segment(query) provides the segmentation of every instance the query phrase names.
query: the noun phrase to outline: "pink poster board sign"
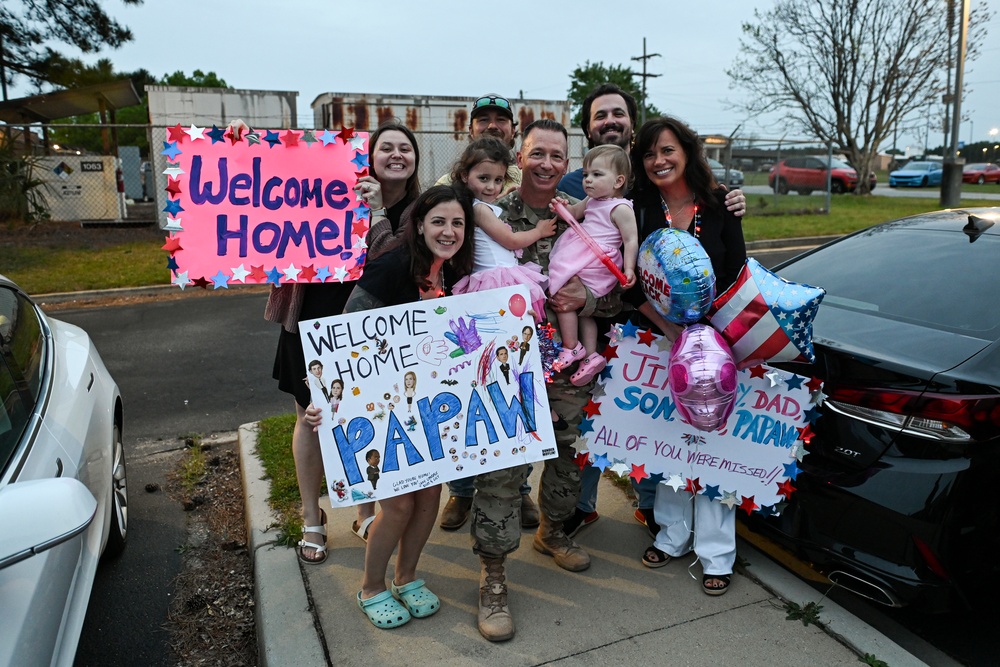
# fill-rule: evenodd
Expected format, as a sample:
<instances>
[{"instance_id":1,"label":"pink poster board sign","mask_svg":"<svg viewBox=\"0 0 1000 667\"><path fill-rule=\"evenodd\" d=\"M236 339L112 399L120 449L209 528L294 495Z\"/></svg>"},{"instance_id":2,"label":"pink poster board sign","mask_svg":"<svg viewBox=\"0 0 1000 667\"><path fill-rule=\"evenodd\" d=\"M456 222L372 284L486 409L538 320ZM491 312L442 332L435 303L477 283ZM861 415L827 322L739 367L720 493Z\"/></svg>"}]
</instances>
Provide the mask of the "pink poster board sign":
<instances>
[{"instance_id":1,"label":"pink poster board sign","mask_svg":"<svg viewBox=\"0 0 1000 667\"><path fill-rule=\"evenodd\" d=\"M163 249L169 253L168 265L173 283L182 288L192 284L219 289L232 285L348 281L360 278L366 255L365 237L370 223L370 210L353 192L358 178L368 174L368 135L350 130L254 130L237 137L227 128L176 127L170 127L161 152L167 159L166 237Z\"/></svg>"}]
</instances>

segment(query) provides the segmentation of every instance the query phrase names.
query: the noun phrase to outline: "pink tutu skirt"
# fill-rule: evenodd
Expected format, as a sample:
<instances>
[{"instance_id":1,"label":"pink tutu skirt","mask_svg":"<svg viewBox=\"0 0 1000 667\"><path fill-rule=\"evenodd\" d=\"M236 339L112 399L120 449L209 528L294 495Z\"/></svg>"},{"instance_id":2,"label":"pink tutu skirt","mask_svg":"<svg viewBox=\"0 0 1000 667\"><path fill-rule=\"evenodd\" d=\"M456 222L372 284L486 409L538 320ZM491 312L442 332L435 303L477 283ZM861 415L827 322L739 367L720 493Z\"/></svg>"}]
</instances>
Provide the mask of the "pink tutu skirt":
<instances>
[{"instance_id":1,"label":"pink tutu skirt","mask_svg":"<svg viewBox=\"0 0 1000 667\"><path fill-rule=\"evenodd\" d=\"M461 279L452 289L453 294L461 294L477 292L504 287L524 285L528 287L530 296L531 306L535 313L536 321L543 321L545 317L545 289L548 284L548 278L541 273L540 266L531 262L513 266L501 266L474 273Z\"/></svg>"}]
</instances>

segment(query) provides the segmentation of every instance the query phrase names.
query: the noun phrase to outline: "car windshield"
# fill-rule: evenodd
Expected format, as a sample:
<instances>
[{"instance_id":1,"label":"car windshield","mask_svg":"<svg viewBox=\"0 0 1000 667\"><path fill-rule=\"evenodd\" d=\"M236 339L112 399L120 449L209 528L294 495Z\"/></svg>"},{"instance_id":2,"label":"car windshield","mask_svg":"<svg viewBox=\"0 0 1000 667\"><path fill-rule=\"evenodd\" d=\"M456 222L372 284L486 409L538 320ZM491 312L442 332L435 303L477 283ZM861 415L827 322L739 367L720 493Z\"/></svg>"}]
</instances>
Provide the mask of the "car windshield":
<instances>
[{"instance_id":1,"label":"car windshield","mask_svg":"<svg viewBox=\"0 0 1000 667\"><path fill-rule=\"evenodd\" d=\"M908 322L992 341L1000 336L1000 291L992 287L1000 284L1000 236L983 234L970 243L970 237L956 231L940 231L916 227L916 218L873 228L791 262L777 271L786 280L822 287L828 292L822 304Z\"/></svg>"},{"instance_id":2,"label":"car windshield","mask_svg":"<svg viewBox=\"0 0 1000 667\"><path fill-rule=\"evenodd\" d=\"M904 167L905 170L912 171L930 171L936 169L937 167L936 163L928 162L911 162Z\"/></svg>"},{"instance_id":3,"label":"car windshield","mask_svg":"<svg viewBox=\"0 0 1000 667\"><path fill-rule=\"evenodd\" d=\"M981 171L986 169L987 165L985 164L968 164L964 167L964 171Z\"/></svg>"},{"instance_id":4,"label":"car windshield","mask_svg":"<svg viewBox=\"0 0 1000 667\"><path fill-rule=\"evenodd\" d=\"M709 165L712 169L722 169L725 167L721 163L713 159L709 158L708 157L707 161Z\"/></svg>"},{"instance_id":5,"label":"car windshield","mask_svg":"<svg viewBox=\"0 0 1000 667\"><path fill-rule=\"evenodd\" d=\"M831 161L832 168L837 169L853 169L852 165L845 161L834 157ZM826 159L821 157L821 161L826 165Z\"/></svg>"}]
</instances>

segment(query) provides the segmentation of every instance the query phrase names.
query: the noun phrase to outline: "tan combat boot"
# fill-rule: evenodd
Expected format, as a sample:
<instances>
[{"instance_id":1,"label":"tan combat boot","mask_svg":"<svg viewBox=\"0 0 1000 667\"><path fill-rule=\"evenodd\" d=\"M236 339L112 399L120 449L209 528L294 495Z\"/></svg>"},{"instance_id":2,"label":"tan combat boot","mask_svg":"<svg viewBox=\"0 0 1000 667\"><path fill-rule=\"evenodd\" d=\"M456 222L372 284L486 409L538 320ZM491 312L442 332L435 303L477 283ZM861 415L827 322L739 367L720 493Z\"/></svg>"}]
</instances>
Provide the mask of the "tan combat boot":
<instances>
[{"instance_id":1,"label":"tan combat boot","mask_svg":"<svg viewBox=\"0 0 1000 667\"><path fill-rule=\"evenodd\" d=\"M536 528L540 522L540 511L538 506L529 494L521 494L521 528L528 529Z\"/></svg>"},{"instance_id":2,"label":"tan combat boot","mask_svg":"<svg viewBox=\"0 0 1000 667\"><path fill-rule=\"evenodd\" d=\"M512 639L515 633L513 619L509 610L507 598L507 590L504 565L505 557L491 558L480 556L482 566L480 596L478 620L478 628L483 637L490 641L497 642Z\"/></svg>"},{"instance_id":3,"label":"tan combat boot","mask_svg":"<svg viewBox=\"0 0 1000 667\"><path fill-rule=\"evenodd\" d=\"M552 556L557 564L564 569L576 572L587 569L590 565L590 557L585 551L564 533L561 522L553 522L542 511L540 525L534 537L533 544L535 550L541 553Z\"/></svg>"}]
</instances>

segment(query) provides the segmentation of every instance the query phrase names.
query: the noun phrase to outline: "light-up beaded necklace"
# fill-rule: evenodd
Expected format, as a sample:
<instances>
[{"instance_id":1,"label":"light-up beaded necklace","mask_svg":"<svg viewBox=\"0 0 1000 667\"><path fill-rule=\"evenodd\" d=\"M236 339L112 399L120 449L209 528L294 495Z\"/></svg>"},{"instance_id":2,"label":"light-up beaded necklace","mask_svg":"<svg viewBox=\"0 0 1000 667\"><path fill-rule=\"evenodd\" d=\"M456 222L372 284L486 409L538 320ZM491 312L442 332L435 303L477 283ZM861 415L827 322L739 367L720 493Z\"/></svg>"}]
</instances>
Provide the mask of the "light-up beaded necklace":
<instances>
[{"instance_id":1,"label":"light-up beaded necklace","mask_svg":"<svg viewBox=\"0 0 1000 667\"><path fill-rule=\"evenodd\" d=\"M701 231L701 221L699 213L699 208L697 203L693 203L694 209L693 223L694 229L693 234L695 238L699 238ZM672 225L672 219L669 207L664 197L661 194L661 203L662 207L668 227Z\"/></svg>"}]
</instances>

